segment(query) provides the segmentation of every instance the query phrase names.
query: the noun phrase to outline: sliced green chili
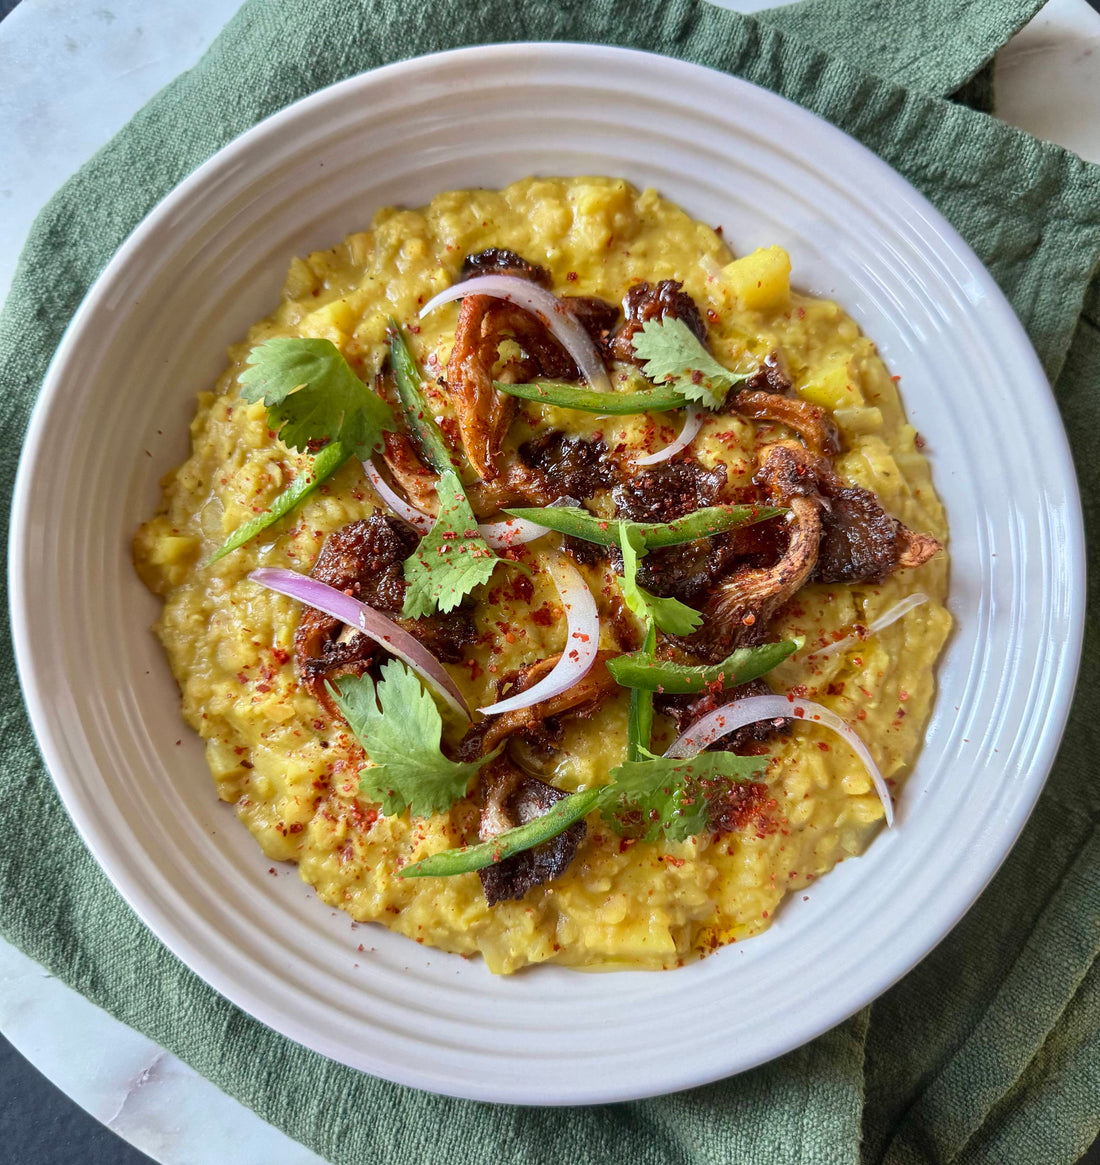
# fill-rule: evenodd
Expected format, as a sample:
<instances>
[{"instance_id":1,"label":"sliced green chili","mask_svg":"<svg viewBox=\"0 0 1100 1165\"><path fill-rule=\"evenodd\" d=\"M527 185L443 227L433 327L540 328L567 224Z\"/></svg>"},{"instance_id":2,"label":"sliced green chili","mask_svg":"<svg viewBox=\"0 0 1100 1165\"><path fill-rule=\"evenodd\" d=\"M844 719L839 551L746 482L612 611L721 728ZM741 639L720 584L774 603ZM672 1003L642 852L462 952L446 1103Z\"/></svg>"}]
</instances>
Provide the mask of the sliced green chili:
<instances>
[{"instance_id":1,"label":"sliced green chili","mask_svg":"<svg viewBox=\"0 0 1100 1165\"><path fill-rule=\"evenodd\" d=\"M624 415L668 411L685 407L689 403L683 394L674 389L662 386L631 392L608 392L582 388L562 382L544 381L531 383L509 384L494 381L494 387L501 392L535 402L604 415Z\"/></svg>"},{"instance_id":2,"label":"sliced green chili","mask_svg":"<svg viewBox=\"0 0 1100 1165\"><path fill-rule=\"evenodd\" d=\"M452 456L432 415L429 404L422 390L423 378L401 329L394 319L389 318L389 333L390 362L394 375L394 380L403 415L420 454L435 471L440 474L454 467Z\"/></svg>"},{"instance_id":3,"label":"sliced green chili","mask_svg":"<svg viewBox=\"0 0 1100 1165\"><path fill-rule=\"evenodd\" d=\"M631 688L628 715L627 762L643 761L651 746L652 740L653 708L653 692L636 685ZM652 657L656 647L656 628L654 623L649 621L642 651L634 654Z\"/></svg>"},{"instance_id":4,"label":"sliced green chili","mask_svg":"<svg viewBox=\"0 0 1100 1165\"><path fill-rule=\"evenodd\" d=\"M339 469L350 456L350 452L341 442L333 441L313 457L311 466L300 474L272 503L267 509L238 528L205 564L209 566L249 541L263 530L284 517L329 477Z\"/></svg>"},{"instance_id":5,"label":"sliced green chili","mask_svg":"<svg viewBox=\"0 0 1100 1165\"><path fill-rule=\"evenodd\" d=\"M707 507L672 522L660 524L621 523L639 534L646 551L692 541L778 516L786 512L784 508L769 506L727 505ZM581 508L567 507L521 508L504 509L511 516L529 520L561 533L606 546L619 546L619 523L600 518Z\"/></svg>"},{"instance_id":6,"label":"sliced green chili","mask_svg":"<svg viewBox=\"0 0 1100 1165\"><path fill-rule=\"evenodd\" d=\"M692 666L657 660L649 648L623 655L607 661L608 669L619 684L632 689L677 694L700 692L710 685L720 681L726 688L747 682L766 673L803 646L804 637L738 649L719 664L707 666Z\"/></svg>"},{"instance_id":7,"label":"sliced green chili","mask_svg":"<svg viewBox=\"0 0 1100 1165\"><path fill-rule=\"evenodd\" d=\"M399 870L400 877L449 876L471 872L490 866L557 836L595 808L602 792L598 787L574 793L556 802L548 812L523 825L506 831L483 843L437 853Z\"/></svg>"}]
</instances>

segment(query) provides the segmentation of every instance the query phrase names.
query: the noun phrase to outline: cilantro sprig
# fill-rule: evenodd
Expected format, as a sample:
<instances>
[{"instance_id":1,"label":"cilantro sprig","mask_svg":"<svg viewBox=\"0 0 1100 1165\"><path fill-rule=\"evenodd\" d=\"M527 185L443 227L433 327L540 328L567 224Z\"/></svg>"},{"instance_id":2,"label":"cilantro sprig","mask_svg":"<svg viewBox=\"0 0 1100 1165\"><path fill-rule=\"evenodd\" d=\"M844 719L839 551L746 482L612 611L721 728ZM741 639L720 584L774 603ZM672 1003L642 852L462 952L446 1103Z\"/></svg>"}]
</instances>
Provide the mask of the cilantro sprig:
<instances>
[{"instance_id":1,"label":"cilantro sprig","mask_svg":"<svg viewBox=\"0 0 1100 1165\"><path fill-rule=\"evenodd\" d=\"M307 452L327 442L338 442L351 453L363 460L384 444L383 433L395 427L389 406L355 374L339 350L329 340L294 337L275 337L252 349L247 358L248 367L240 376L242 398L252 403L262 400L267 407L267 424L288 447Z\"/></svg>"},{"instance_id":2,"label":"cilantro sprig","mask_svg":"<svg viewBox=\"0 0 1100 1165\"><path fill-rule=\"evenodd\" d=\"M384 815L398 815L408 810L413 816L424 817L447 810L465 794L471 778L496 752L476 762L455 762L444 756L441 750L442 717L431 695L426 691L414 672L399 660L390 660L381 667L381 678L377 684L367 675L342 677L329 691L372 764L359 772L361 793L381 805Z\"/></svg>"},{"instance_id":3,"label":"cilantro sprig","mask_svg":"<svg viewBox=\"0 0 1100 1165\"><path fill-rule=\"evenodd\" d=\"M436 487L439 504L438 515L431 529L404 564L404 575L407 583L402 614L406 617L413 618L432 614L436 609L447 613L456 608L470 591L489 580L496 566L502 562L481 535L475 515L456 472L449 469L441 475Z\"/></svg>"},{"instance_id":4,"label":"cilantro sprig","mask_svg":"<svg viewBox=\"0 0 1100 1165\"><path fill-rule=\"evenodd\" d=\"M400 877L451 876L478 871L553 838L597 808L605 823L619 835L651 842L678 842L706 831L711 822L708 794L732 782L748 780L762 772L768 757L740 757L727 752L707 753L687 760L657 757L645 751L643 760L625 763L611 770L611 782L603 787L578 791L557 801L547 813L484 842L437 853L401 869Z\"/></svg>"},{"instance_id":5,"label":"cilantro sprig","mask_svg":"<svg viewBox=\"0 0 1100 1165\"><path fill-rule=\"evenodd\" d=\"M604 788L600 804L605 823L619 834L651 842L661 841L678 842L704 832L711 823L707 793L724 783L749 780L762 772L768 761L767 757L742 757L729 752L702 753L687 760L655 756L643 749L644 759L625 762L610 771L611 783Z\"/></svg>"},{"instance_id":6,"label":"cilantro sprig","mask_svg":"<svg viewBox=\"0 0 1100 1165\"><path fill-rule=\"evenodd\" d=\"M639 558L646 553L643 535L625 522L619 522L619 543L623 560L623 575L617 579L626 605L642 620L652 620L658 629L673 635L689 635L703 623L702 614L676 599L656 596L637 583L637 573Z\"/></svg>"},{"instance_id":7,"label":"cilantro sprig","mask_svg":"<svg viewBox=\"0 0 1100 1165\"><path fill-rule=\"evenodd\" d=\"M669 317L647 321L632 339L633 351L643 363L642 369L646 376L656 384L666 384L676 389L686 400L700 403L712 409L720 408L729 389L747 379L749 374L735 373L721 365L707 350L682 319Z\"/></svg>"}]
</instances>

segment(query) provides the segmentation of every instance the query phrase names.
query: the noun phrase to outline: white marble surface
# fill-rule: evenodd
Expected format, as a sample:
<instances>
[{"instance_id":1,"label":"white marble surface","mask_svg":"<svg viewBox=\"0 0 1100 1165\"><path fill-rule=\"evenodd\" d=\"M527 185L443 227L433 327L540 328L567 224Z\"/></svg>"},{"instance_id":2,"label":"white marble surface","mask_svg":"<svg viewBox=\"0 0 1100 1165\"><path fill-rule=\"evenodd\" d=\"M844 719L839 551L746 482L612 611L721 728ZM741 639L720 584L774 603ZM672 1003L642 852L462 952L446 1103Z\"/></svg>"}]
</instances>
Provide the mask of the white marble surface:
<instances>
[{"instance_id":1,"label":"white marble surface","mask_svg":"<svg viewBox=\"0 0 1100 1165\"><path fill-rule=\"evenodd\" d=\"M0 300L6 294L20 247L38 210L56 188L164 84L193 63L236 9L239 0L166 0L153 6L142 0L26 0L0 24ZM256 1117L148 1039L126 1027L49 975L45 970L0 939L0 1030L17 1049L84 1108L127 1140L165 1165L209 1165L230 1160L243 1164L307 1165L321 1160ZM1053 0L1002 53L997 66L998 113L1012 124L1072 148L1090 161L1100 161L1100 17L1082 0ZM749 11L773 5L776 0L721 0L727 6Z\"/></svg>"}]
</instances>

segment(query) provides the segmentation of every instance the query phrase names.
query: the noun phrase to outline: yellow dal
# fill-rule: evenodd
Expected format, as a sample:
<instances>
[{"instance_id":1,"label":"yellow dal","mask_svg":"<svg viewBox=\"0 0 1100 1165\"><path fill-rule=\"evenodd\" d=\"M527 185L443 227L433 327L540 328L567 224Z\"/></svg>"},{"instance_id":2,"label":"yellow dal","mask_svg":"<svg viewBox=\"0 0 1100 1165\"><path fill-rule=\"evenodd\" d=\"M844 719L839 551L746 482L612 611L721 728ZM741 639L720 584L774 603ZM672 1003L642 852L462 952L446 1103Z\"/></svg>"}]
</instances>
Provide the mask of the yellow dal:
<instances>
[{"instance_id":1,"label":"yellow dal","mask_svg":"<svg viewBox=\"0 0 1100 1165\"><path fill-rule=\"evenodd\" d=\"M481 956L495 973L545 961L591 967L666 968L767 927L783 899L863 849L883 820L883 809L859 760L834 734L803 722L775 746L767 772L773 827L670 845L622 844L593 816L576 858L561 879L489 909L476 876L401 880L397 866L476 838L477 812L468 801L431 820L376 817L374 806L357 798L358 748L296 681L291 649L299 606L244 579L259 565L310 570L327 533L370 513L375 501L358 465L351 462L287 519L210 568L202 565L229 533L270 503L307 464L268 435L263 407L240 401L238 378L251 347L278 334L326 338L368 379L384 357L388 315L415 329L412 347L422 361L434 351L445 364L459 308L450 304L418 322L418 306L455 280L464 256L492 246L509 248L551 270L555 291L619 301L632 280L679 279L710 319L709 346L727 367L748 371L778 348L799 393L834 410L844 441L837 472L876 493L892 515L945 541L946 523L913 429L905 421L894 382L871 344L837 305L789 292L786 256L776 247L736 261L719 235L655 194L613 179L522 180L502 190L443 193L422 210L383 209L369 228L332 249L292 261L280 307L230 350L228 367L213 391L200 393L189 460L165 478L161 508L135 537L136 569L166 604L157 629L182 692L184 717L203 739L216 786L271 859L294 862L321 898L361 921L376 921L428 945ZM768 677L778 691L798 686L856 726L896 791L919 748L933 697L933 665L951 627L945 608L946 555L899 574L878 586L808 586L781 618L778 635L805 634L808 647ZM493 642L473 645L470 665L449 668L473 706L493 701L496 676L563 648L563 623L553 584L538 566L538 547L558 542L552 535L526 555L537 576L531 608L507 595L514 572L499 568L477 608L477 625ZM610 701L592 721L568 723L563 753L547 778L565 791L603 782L625 753L626 696ZM610 449L655 450L676 435L670 418L609 418L524 405L509 439L513 445L551 427L584 435L600 430ZM725 463L733 484L749 479L758 444L791 436L782 428L716 415L691 447L703 464ZM886 630L831 658L809 658L809 650L868 623L916 589L933 597ZM585 572L597 598L611 583L599 568ZM545 602L553 618L546 627L528 617ZM432 388L440 416L451 410L443 389Z\"/></svg>"}]
</instances>

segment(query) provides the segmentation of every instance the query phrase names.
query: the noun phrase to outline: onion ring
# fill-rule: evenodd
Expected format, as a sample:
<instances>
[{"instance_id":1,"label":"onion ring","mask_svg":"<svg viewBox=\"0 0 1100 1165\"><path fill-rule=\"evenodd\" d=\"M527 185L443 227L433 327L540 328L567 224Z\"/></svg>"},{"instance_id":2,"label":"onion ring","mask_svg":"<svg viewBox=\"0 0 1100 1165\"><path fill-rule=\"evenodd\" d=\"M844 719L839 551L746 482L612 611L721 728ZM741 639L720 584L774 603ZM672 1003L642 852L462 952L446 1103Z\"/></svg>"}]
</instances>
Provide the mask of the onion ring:
<instances>
[{"instance_id":1,"label":"onion ring","mask_svg":"<svg viewBox=\"0 0 1100 1165\"><path fill-rule=\"evenodd\" d=\"M805 658L831 656L844 650L855 643L860 642L891 625L911 610L929 601L929 597L922 592L914 592L901 600L868 625L865 632L861 634L850 634L842 639L812 652Z\"/></svg>"},{"instance_id":2,"label":"onion ring","mask_svg":"<svg viewBox=\"0 0 1100 1165\"><path fill-rule=\"evenodd\" d=\"M704 419L704 415L701 409L695 404L690 404L687 410L684 423L679 435L671 444L656 452L633 459L632 464L636 466L648 466L660 463L667 460L685 448L694 440L702 426Z\"/></svg>"},{"instance_id":3,"label":"onion ring","mask_svg":"<svg viewBox=\"0 0 1100 1165\"><path fill-rule=\"evenodd\" d=\"M409 633L395 623L390 617L347 594L318 580L288 569L276 568L257 568L247 576L251 581L317 609L363 633L416 671L456 712L469 719L469 708L461 693L439 661Z\"/></svg>"},{"instance_id":4,"label":"onion ring","mask_svg":"<svg viewBox=\"0 0 1100 1165\"><path fill-rule=\"evenodd\" d=\"M440 305L474 295L483 295L506 300L527 311L539 320L570 355L584 378L595 391L612 392L610 380L596 346L583 326L557 296L534 283L516 276L486 275L455 284L432 297L419 313L419 318L423 318Z\"/></svg>"},{"instance_id":5,"label":"onion ring","mask_svg":"<svg viewBox=\"0 0 1100 1165\"><path fill-rule=\"evenodd\" d=\"M403 498L388 484L372 460L364 460L362 464L372 486L381 499L396 514L422 534L428 533L435 522L435 518L414 506ZM506 549L525 544L549 532L549 528L524 519L508 518L499 522L479 524L479 531L489 546L495 549Z\"/></svg>"},{"instance_id":6,"label":"onion ring","mask_svg":"<svg viewBox=\"0 0 1100 1165\"><path fill-rule=\"evenodd\" d=\"M548 563L566 613L567 622L566 645L557 663L545 677L526 691L478 710L488 715L496 715L526 708L564 692L583 679L595 662L598 650L600 625L595 599L580 573L565 556L554 556Z\"/></svg>"},{"instance_id":7,"label":"onion ring","mask_svg":"<svg viewBox=\"0 0 1100 1165\"><path fill-rule=\"evenodd\" d=\"M748 724L770 719L791 718L819 724L837 733L851 746L867 769L884 809L887 827L893 825L893 807L890 793L882 775L864 742L841 717L831 710L814 702L783 695L771 694L748 697L725 704L704 715L677 738L664 755L675 758L688 758L696 755L715 741Z\"/></svg>"}]
</instances>

